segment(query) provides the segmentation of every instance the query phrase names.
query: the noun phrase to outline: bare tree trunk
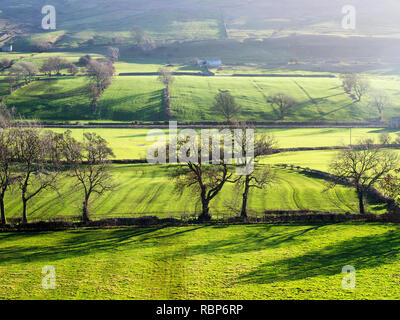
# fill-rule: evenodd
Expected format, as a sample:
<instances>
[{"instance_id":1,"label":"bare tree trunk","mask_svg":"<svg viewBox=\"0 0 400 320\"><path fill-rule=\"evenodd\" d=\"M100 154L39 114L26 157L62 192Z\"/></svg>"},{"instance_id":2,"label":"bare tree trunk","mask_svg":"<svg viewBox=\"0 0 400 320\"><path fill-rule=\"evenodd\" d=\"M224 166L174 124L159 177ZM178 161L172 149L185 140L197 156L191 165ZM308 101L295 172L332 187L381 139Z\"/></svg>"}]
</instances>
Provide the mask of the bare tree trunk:
<instances>
[{"instance_id":1,"label":"bare tree trunk","mask_svg":"<svg viewBox=\"0 0 400 320\"><path fill-rule=\"evenodd\" d=\"M6 226L7 222L6 218L5 213L4 196L0 196L0 202L1 218L1 224Z\"/></svg>"},{"instance_id":2,"label":"bare tree trunk","mask_svg":"<svg viewBox=\"0 0 400 320\"><path fill-rule=\"evenodd\" d=\"M365 212L364 201L363 192L361 191L357 191L359 202L359 204L360 214L364 214Z\"/></svg>"},{"instance_id":3,"label":"bare tree trunk","mask_svg":"<svg viewBox=\"0 0 400 320\"><path fill-rule=\"evenodd\" d=\"M205 199L202 199L202 212L200 216L199 215L199 220L202 221L210 221L211 219L211 215L209 213L209 201Z\"/></svg>"},{"instance_id":4,"label":"bare tree trunk","mask_svg":"<svg viewBox=\"0 0 400 320\"><path fill-rule=\"evenodd\" d=\"M24 224L28 223L27 218L27 201L23 196L22 202L23 200L23 214L22 223Z\"/></svg>"},{"instance_id":5,"label":"bare tree trunk","mask_svg":"<svg viewBox=\"0 0 400 320\"><path fill-rule=\"evenodd\" d=\"M241 217L241 218L246 219L247 217L247 205L249 189L249 176L246 176L246 178L243 195L242 200Z\"/></svg>"},{"instance_id":6,"label":"bare tree trunk","mask_svg":"<svg viewBox=\"0 0 400 320\"><path fill-rule=\"evenodd\" d=\"M89 213L88 208L88 201L89 201L88 197L85 197L85 201L83 203L83 214L82 218L83 222L87 223L88 222L90 221Z\"/></svg>"}]
</instances>

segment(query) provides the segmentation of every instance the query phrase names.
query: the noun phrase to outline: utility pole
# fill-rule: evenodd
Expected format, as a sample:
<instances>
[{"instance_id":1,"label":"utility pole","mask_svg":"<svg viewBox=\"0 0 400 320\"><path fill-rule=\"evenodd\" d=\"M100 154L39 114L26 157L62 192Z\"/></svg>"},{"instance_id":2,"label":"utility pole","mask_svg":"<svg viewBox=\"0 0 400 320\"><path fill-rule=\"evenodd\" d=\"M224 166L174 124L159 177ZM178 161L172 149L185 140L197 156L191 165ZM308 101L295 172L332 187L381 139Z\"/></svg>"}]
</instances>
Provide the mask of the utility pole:
<instances>
[{"instance_id":1,"label":"utility pole","mask_svg":"<svg viewBox=\"0 0 400 320\"><path fill-rule=\"evenodd\" d=\"M352 145L352 127L350 127L350 148Z\"/></svg>"}]
</instances>

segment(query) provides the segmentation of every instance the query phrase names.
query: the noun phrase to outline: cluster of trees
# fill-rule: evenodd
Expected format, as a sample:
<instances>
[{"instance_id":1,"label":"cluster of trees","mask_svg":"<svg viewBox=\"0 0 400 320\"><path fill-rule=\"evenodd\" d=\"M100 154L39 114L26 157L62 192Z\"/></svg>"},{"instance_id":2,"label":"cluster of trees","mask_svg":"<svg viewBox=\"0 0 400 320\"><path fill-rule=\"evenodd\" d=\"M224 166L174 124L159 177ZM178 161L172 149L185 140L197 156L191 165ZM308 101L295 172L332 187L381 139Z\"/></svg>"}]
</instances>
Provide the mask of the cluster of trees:
<instances>
[{"instance_id":1,"label":"cluster of trees","mask_svg":"<svg viewBox=\"0 0 400 320\"><path fill-rule=\"evenodd\" d=\"M115 73L115 69L113 63L119 59L119 52L118 48L110 47L108 50L108 55L109 59L104 58L98 59L93 59L88 55L82 56L79 60L77 64L69 62L65 59L57 56L53 57L50 57L44 61L40 69L32 62L22 62L11 66L9 70L7 80L10 86L10 92L12 92L14 87L22 80L26 83L31 82L39 72L39 71L49 76L60 75L61 70L66 69L72 75L76 75L79 71L78 65L84 68L89 80L88 90L87 91L92 101L92 111L95 116L98 112L98 100L102 93L110 84ZM10 62L4 61L4 65L9 65Z\"/></svg>"},{"instance_id":2,"label":"cluster of trees","mask_svg":"<svg viewBox=\"0 0 400 320\"><path fill-rule=\"evenodd\" d=\"M10 87L10 91L12 91L15 85L16 86L22 80L26 83L27 83L31 82L39 71L37 67L34 63L30 62L22 62L11 66L10 70L9 68L8 76L6 80L8 82Z\"/></svg>"},{"instance_id":3,"label":"cluster of trees","mask_svg":"<svg viewBox=\"0 0 400 320\"><path fill-rule=\"evenodd\" d=\"M144 51L148 51L153 50L156 46L155 42L151 36L145 34L143 30L138 27L136 27L132 30L131 35L133 40L136 45Z\"/></svg>"},{"instance_id":4,"label":"cluster of trees","mask_svg":"<svg viewBox=\"0 0 400 320\"><path fill-rule=\"evenodd\" d=\"M242 110L242 106L236 102L234 96L227 90L221 90L215 97L214 104L211 109L213 111L217 114L224 117L228 123L238 118ZM270 101L272 107L279 118L279 120L283 120L298 104L297 100L289 95L282 93L276 93L271 96Z\"/></svg>"},{"instance_id":5,"label":"cluster of trees","mask_svg":"<svg viewBox=\"0 0 400 320\"><path fill-rule=\"evenodd\" d=\"M294 108L298 105L298 101L294 98L284 93L276 93L271 97L271 101L270 102L274 110L278 115L279 116L279 120L284 120L284 118L288 115L289 115L293 108Z\"/></svg>"},{"instance_id":6,"label":"cluster of trees","mask_svg":"<svg viewBox=\"0 0 400 320\"><path fill-rule=\"evenodd\" d=\"M96 60L91 60L87 65L87 74L89 78L89 82L88 91L92 100L91 105L93 114L98 116L98 101L101 95L104 91L111 83L113 77L115 73L115 69L113 65L113 62L107 59L98 59Z\"/></svg>"},{"instance_id":7,"label":"cluster of trees","mask_svg":"<svg viewBox=\"0 0 400 320\"><path fill-rule=\"evenodd\" d=\"M10 67L12 63L8 58L3 58L0 62L0 69L5 69Z\"/></svg>"},{"instance_id":8,"label":"cluster of trees","mask_svg":"<svg viewBox=\"0 0 400 320\"><path fill-rule=\"evenodd\" d=\"M359 103L365 97L369 98L368 104L376 108L379 116L379 121L383 122L383 113L385 108L390 102L388 95L384 91L378 90L373 88L368 78L363 75L357 74L347 73L340 76L344 90L348 93L354 95Z\"/></svg>"},{"instance_id":9,"label":"cluster of trees","mask_svg":"<svg viewBox=\"0 0 400 320\"><path fill-rule=\"evenodd\" d=\"M53 74L60 75L61 70L66 68L68 64L67 60L61 57L50 57L45 61L40 69L41 72L51 77ZM74 72L75 75L78 71Z\"/></svg>"},{"instance_id":10,"label":"cluster of trees","mask_svg":"<svg viewBox=\"0 0 400 320\"><path fill-rule=\"evenodd\" d=\"M363 96L369 91L370 87L370 83L366 77L362 75L357 74L347 73L348 74L343 74L340 76L344 90L348 93L353 93L359 102L360 102Z\"/></svg>"},{"instance_id":11,"label":"cluster of trees","mask_svg":"<svg viewBox=\"0 0 400 320\"><path fill-rule=\"evenodd\" d=\"M362 139L356 144L347 149L341 150L332 161L330 164L330 172L338 178L329 186L332 187L339 183L347 182L354 187L358 196L360 213L365 213L365 208L364 203L368 192L375 186L379 184L390 196L394 196L389 186L393 179L390 178L393 171L398 171L399 160L397 155L393 152L384 148L380 145L374 144L374 141L370 139ZM398 198L400 193L394 197Z\"/></svg>"},{"instance_id":12,"label":"cluster of trees","mask_svg":"<svg viewBox=\"0 0 400 320\"><path fill-rule=\"evenodd\" d=\"M42 40L36 40L32 45L32 49L31 47L32 52L40 52L38 53L46 52L52 49L53 47L53 43Z\"/></svg>"},{"instance_id":13,"label":"cluster of trees","mask_svg":"<svg viewBox=\"0 0 400 320\"><path fill-rule=\"evenodd\" d=\"M170 118L172 114L170 100L170 86L174 81L175 80L173 74L169 69L165 68L161 67L163 68L160 68L158 72L159 72L158 80L165 86L163 94L163 96L165 107L165 114L167 119L169 119Z\"/></svg>"},{"instance_id":14,"label":"cluster of trees","mask_svg":"<svg viewBox=\"0 0 400 320\"><path fill-rule=\"evenodd\" d=\"M110 163L110 158L114 156L106 141L95 133L85 133L83 141L78 141L71 136L71 132L58 133L48 130L44 130L35 125L15 126L11 127L12 115L7 108L1 107L0 151L0 200L1 224L7 224L5 208L6 194L12 190L15 194L19 192L22 205L22 222L27 224L27 209L30 202L44 191L51 189L57 190L61 178L72 177L74 182L72 188L82 190L83 197L82 214L83 221L90 221L89 206L90 200L93 194L102 194L115 186L109 173Z\"/></svg>"},{"instance_id":15,"label":"cluster of trees","mask_svg":"<svg viewBox=\"0 0 400 320\"><path fill-rule=\"evenodd\" d=\"M226 151L221 143L214 146L212 135L210 135L210 141L191 141L179 142L176 149L178 154L185 154L198 151L180 166L177 166L173 176L176 182L176 191L181 194L189 190L192 193L198 198L201 205L201 212L198 218L201 221L208 221L211 219L210 208L210 204L221 191L226 184L231 183L235 184L237 194L241 193L241 204L235 207L240 207L240 217L246 220L248 209L248 198L251 190L255 188L263 189L270 185L274 180L275 176L274 172L269 165L258 165L259 156L272 154L277 144L273 136L259 135L250 142L245 130L249 128L245 123L235 123L235 128L241 130L234 130L232 145L235 145L236 150L242 155L241 159L232 160L230 156L225 158ZM217 150L221 156L216 160L211 157ZM238 169L243 170L243 174L238 175ZM233 199L233 203L237 205L238 198ZM247 171L248 167L252 167L255 169ZM167 144L168 154L170 146ZM225 138L220 137L222 141Z\"/></svg>"}]
</instances>

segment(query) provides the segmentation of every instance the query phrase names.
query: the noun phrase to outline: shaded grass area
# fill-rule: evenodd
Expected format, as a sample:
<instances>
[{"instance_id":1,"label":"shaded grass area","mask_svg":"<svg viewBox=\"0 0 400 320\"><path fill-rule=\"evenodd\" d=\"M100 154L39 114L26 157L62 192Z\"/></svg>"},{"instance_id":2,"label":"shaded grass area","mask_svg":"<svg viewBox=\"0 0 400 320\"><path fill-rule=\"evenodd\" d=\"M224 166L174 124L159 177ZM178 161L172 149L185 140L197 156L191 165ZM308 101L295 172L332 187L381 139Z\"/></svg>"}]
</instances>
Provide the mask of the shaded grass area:
<instances>
[{"instance_id":1,"label":"shaded grass area","mask_svg":"<svg viewBox=\"0 0 400 320\"><path fill-rule=\"evenodd\" d=\"M179 218L197 216L201 210L201 204L198 195L186 190L180 195L174 191L175 183L171 176L174 168L169 166L145 165L113 165L112 176L118 185L113 191L105 193L101 198L94 197L90 207L93 219L116 217L120 218L150 215L162 218L171 217ZM264 210L311 210L342 213L347 212L355 213L358 209L356 194L353 189L343 186L338 186L334 189L327 190L327 184L325 180L309 176L295 170L276 168L277 180L271 187L264 190L252 190L249 199L248 207L250 215L262 217ZM83 198L83 190L73 186L71 178L64 177L58 184L59 188L59 193L51 190L44 192L28 205L28 217L31 221L52 219L58 217L80 217ZM211 212L214 218L223 218L238 215L227 206L234 204L237 194L232 184L227 184L216 198L211 202ZM6 197L6 214L8 218L21 218L22 207L19 194L15 191ZM365 209L373 213L382 213L386 211L385 205L370 201Z\"/></svg>"},{"instance_id":2,"label":"shaded grass area","mask_svg":"<svg viewBox=\"0 0 400 320\"><path fill-rule=\"evenodd\" d=\"M321 79L275 78L253 78L243 77L239 78L225 77L203 78L187 76L178 78L171 88L171 101L175 119L182 120L225 120L211 112L211 108L214 103L214 96L221 90L230 90L237 100L243 107L241 119L254 120L279 120L279 116L274 111L270 103L271 96L276 93L281 92L287 93L297 99L299 104L284 120L335 120L339 119L356 120L366 119L374 114L374 110L363 108L361 104L355 104L343 90L338 79L325 78Z\"/></svg>"},{"instance_id":3,"label":"shaded grass area","mask_svg":"<svg viewBox=\"0 0 400 320\"><path fill-rule=\"evenodd\" d=\"M365 99L361 102L355 102L343 91L338 78L262 78L240 77L213 77L179 76L171 87L171 101L172 119L180 121L222 121L226 120L212 110L215 95L221 90L229 90L243 107L240 120L265 121L280 120L270 103L271 96L280 91L296 98L299 103L284 119L288 121L361 121L377 119L378 115L377 110ZM36 118L44 120L75 120L96 119L90 109L90 99L87 93L88 80L84 77L56 77L51 81L38 81L16 91L5 100L7 104L15 107L25 118ZM102 95L99 102L100 119L118 121L153 121L166 120L165 111L162 104L162 84L158 82L156 76L116 76L111 84ZM398 108L396 102L399 98L397 94L399 81L394 77L375 77L374 87L387 91L392 101L386 106L384 116L386 120L397 114ZM128 70L131 65L134 70L157 68L157 63L151 64L123 62L117 63L117 69ZM26 61L39 59L38 54L31 57L24 57ZM173 69L179 70L183 66L175 65ZM0 90L7 85L4 81L0 86ZM79 58L67 55L68 59Z\"/></svg>"},{"instance_id":4,"label":"shaded grass area","mask_svg":"<svg viewBox=\"0 0 400 320\"><path fill-rule=\"evenodd\" d=\"M400 298L399 280L400 229L396 224L362 224L344 223L335 225L323 224L254 225L240 226L209 226L95 230L83 230L56 232L22 233L0 233L0 296L4 299L203 299L394 299ZM43 290L41 286L42 275L41 270L44 265L55 266L57 275L57 286L55 290ZM347 264L356 268L356 290L343 290L341 284L343 276L341 268Z\"/></svg>"},{"instance_id":5,"label":"shaded grass area","mask_svg":"<svg viewBox=\"0 0 400 320\"><path fill-rule=\"evenodd\" d=\"M5 102L7 105L15 107L18 113L22 115L26 118L33 118L46 120L51 119L67 120L80 119L92 119L92 112L90 106L91 100L87 91L88 80L82 77L76 78L64 77L66 78L55 78L51 80L44 80L36 81L22 88L17 90L12 94L6 97Z\"/></svg>"}]
</instances>

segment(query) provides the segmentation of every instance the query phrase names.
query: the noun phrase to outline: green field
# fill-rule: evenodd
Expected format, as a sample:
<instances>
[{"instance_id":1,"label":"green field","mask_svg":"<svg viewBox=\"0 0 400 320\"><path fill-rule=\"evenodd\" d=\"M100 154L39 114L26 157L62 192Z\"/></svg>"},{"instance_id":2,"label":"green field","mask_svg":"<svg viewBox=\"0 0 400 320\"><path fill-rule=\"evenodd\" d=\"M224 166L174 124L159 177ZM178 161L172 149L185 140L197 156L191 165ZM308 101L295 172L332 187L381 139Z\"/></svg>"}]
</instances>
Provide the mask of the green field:
<instances>
[{"instance_id":1,"label":"green field","mask_svg":"<svg viewBox=\"0 0 400 320\"><path fill-rule=\"evenodd\" d=\"M244 120L269 121L279 119L269 101L270 97L277 92L284 92L296 98L300 104L284 119L288 121L363 121L377 118L378 114L366 98L362 103L355 102L343 91L338 78L273 78L177 76L171 88L171 99L172 119L182 121L224 121L222 117L211 111L215 96L219 90L230 90L243 108L239 119ZM83 77L54 77L55 80L33 83L15 92L6 98L7 105L14 106L26 117L34 117L46 120L83 120L94 117L87 111L90 100L84 92L88 81ZM162 86L157 80L157 76L117 76L103 94L99 101L100 119L123 121L156 121L165 119L162 103ZM373 83L376 88L385 89L391 98L390 104L386 107L384 115L385 119L398 114L397 93L400 88L400 80L396 77L374 77ZM121 68L128 69L122 63Z\"/></svg>"},{"instance_id":2,"label":"green field","mask_svg":"<svg viewBox=\"0 0 400 320\"><path fill-rule=\"evenodd\" d=\"M166 166L136 164L138 165L113 165L112 175L118 186L112 191L108 192L98 199L94 196L91 209L93 219L98 219L112 217L135 217L147 215L157 216L162 218L169 217L182 218L196 217L201 207L199 196L195 196L188 190L181 195L174 191L174 182L170 175L175 168ZM358 213L358 204L355 191L350 188L342 186L327 190L327 181L310 176L306 172L276 167L277 179L272 186L264 190L253 189L249 199L249 211L253 215L262 216L265 210L313 210L342 213L347 212ZM83 190L72 186L70 178L62 178L58 186L58 192L50 190L43 193L33 200L28 209L28 218L35 221L43 219L47 220L57 217L80 217ZM211 212L215 218L225 218L238 214L228 208L227 204L231 205L237 196L232 184L226 184L221 192L211 203ZM20 218L22 206L19 196L15 190L6 197L6 209L8 218ZM387 210L385 205L372 202L368 202L367 211L378 213L383 213Z\"/></svg>"},{"instance_id":3,"label":"green field","mask_svg":"<svg viewBox=\"0 0 400 320\"><path fill-rule=\"evenodd\" d=\"M258 158L259 169L271 167L275 174L275 180L264 189L251 188L247 204L248 224L223 224L239 215L243 191L228 181L210 204L211 223L191 223L202 213L200 195L188 187L178 194L174 177L178 164L126 164L133 161L117 161L109 166L115 187L101 195L93 193L89 205L90 219L154 217L167 220L157 226L91 228L89 224L75 229L59 231L10 232L7 226L0 228L0 300L19 299L58 299L207 300L335 299L339 300L400 299L400 226L392 223L249 223L266 216L316 211L351 218L360 211L355 188L339 184L334 187L309 168L329 172L331 162L340 150L299 151L295 148L315 148L353 145L365 137L380 143L381 134L388 133L392 142L400 144L400 130L386 129L389 119L400 115L400 26L398 15L400 5L393 0L357 0L357 29L344 29L344 10L345 0L331 1L199 0L52 0L49 4L56 8L56 30L41 30L41 6L48 3L36 0L2 0L0 11L0 45L13 44L13 53L0 52L0 61L7 57L13 66L29 61L40 68L49 57L60 57L80 68L74 76L70 76L66 64L57 76L50 77L39 71L32 82L10 93L8 67L0 71L0 101L16 110L16 118L26 121L57 122L73 126L72 136L81 141L87 132L95 132L107 141L115 154L115 160L145 160L147 151L168 129L158 130L154 122L226 122L213 108L216 93L228 90L243 108L235 120L274 122L283 127L286 122L312 123L315 127L324 122L377 122L379 114L373 103L373 93L382 92L386 95L381 128L328 128L296 128L256 129L256 135L266 133L274 135L282 152ZM56 222L81 222L84 192L65 167L55 184L28 201L27 218L32 227L51 226ZM99 96L97 108L93 108L87 68L78 64L80 57L88 54L94 59L105 58L110 46L118 48L120 54L111 83ZM23 208L21 192L16 182L8 189L5 199L6 219L11 226L21 226ZM344 91L341 78L342 73L358 74L369 79L370 87L360 102ZM164 87L155 74L161 67L191 75L178 74L170 85L170 116L163 101ZM282 119L270 102L276 93L288 94L299 103ZM365 211L385 218L389 206L366 195ZM57 274L55 291L41 288L44 266L53 266ZM342 289L343 266L353 266L356 271L356 290ZM197 59L222 60L222 66L210 70L213 74L192 75L203 71L196 63ZM133 123L144 128L90 128L89 123ZM35 180L49 173L36 167L28 189L35 187ZM67 129L55 124L51 130L61 133ZM168 218L179 219L183 224L167 224ZM18 85L28 76L20 75ZM392 149L400 157L400 149Z\"/></svg>"},{"instance_id":4,"label":"green field","mask_svg":"<svg viewBox=\"0 0 400 320\"><path fill-rule=\"evenodd\" d=\"M25 118L42 119L57 119L61 120L84 119L90 119L92 113L90 107L90 99L87 93L87 81L84 77L70 78L69 77L59 78L55 77L51 80L46 80L36 81L22 88L17 90L12 94L6 97L5 101L7 105L15 107L18 113L22 114Z\"/></svg>"},{"instance_id":5,"label":"green field","mask_svg":"<svg viewBox=\"0 0 400 320\"><path fill-rule=\"evenodd\" d=\"M117 159L146 159L146 149L158 140L158 133L150 131L152 129L122 129L102 128L84 129L71 129L73 136L78 139L82 139L84 132L96 132L108 141L114 152ZM289 128L287 129L260 129L255 132L263 132L273 134L278 142L278 148L316 147L349 145L350 141L350 129L346 128ZM352 144L363 138L370 138L378 141L379 135L384 132L388 132L394 140L396 138L399 131L393 130L370 128L353 128L351 131ZM57 132L62 132L66 129L53 129ZM164 129L165 134L168 134L168 129ZM298 161L307 160L307 157ZM152 140L147 141L147 138Z\"/></svg>"},{"instance_id":6,"label":"green field","mask_svg":"<svg viewBox=\"0 0 400 320\"><path fill-rule=\"evenodd\" d=\"M323 150L321 151L308 151L284 152L263 158L260 164L270 164L276 166L278 179L272 187L264 191L256 190L251 194L249 206L252 213L259 215L265 210L301 210L305 209L322 211L343 212L357 212L357 202L354 190L346 187L340 187L326 191L327 185L326 181L308 175L301 170L288 168L284 169L276 165L286 164L325 171L329 171L329 163L338 151L334 150ZM92 206L93 218L151 215L162 217L188 217L199 212L200 206L187 191L181 197L173 191L174 183L170 177L174 167L137 164L135 165L114 165L112 171L113 175L119 186L113 191L94 201ZM65 216L74 217L79 216L82 199L80 193L73 189L69 179L64 179L60 186L59 194L51 191L44 193L32 203L29 209L29 218L36 220ZM117 159L145 159L146 150L154 141L146 141L149 129L72 129L72 135L80 140L85 132L94 131L106 139L114 151ZM312 147L341 145L349 136L349 129L309 128L300 129L273 129L260 131L273 133L277 139L281 148L294 147ZM212 213L218 218L234 215L227 207L236 196L232 187L228 184L212 204ZM7 217L20 218L21 206L19 196L15 193L10 193L7 200ZM351 130L353 141L367 137L376 139L383 130L360 128ZM370 202L367 211L380 213L385 212L386 206ZM66 129L54 129L60 133ZM389 131L394 138L396 133Z\"/></svg>"},{"instance_id":7,"label":"green field","mask_svg":"<svg viewBox=\"0 0 400 320\"><path fill-rule=\"evenodd\" d=\"M19 233L0 233L0 298L5 299L172 299L253 299L257 300L280 299L400 299L399 268L400 233L399 226L390 224L357 224L348 223L334 225L314 224L211 226L93 230L81 230L57 232ZM356 290L342 290L342 266L351 265L356 269ZM56 290L42 290L42 268L47 265L55 266L56 272Z\"/></svg>"}]
</instances>

